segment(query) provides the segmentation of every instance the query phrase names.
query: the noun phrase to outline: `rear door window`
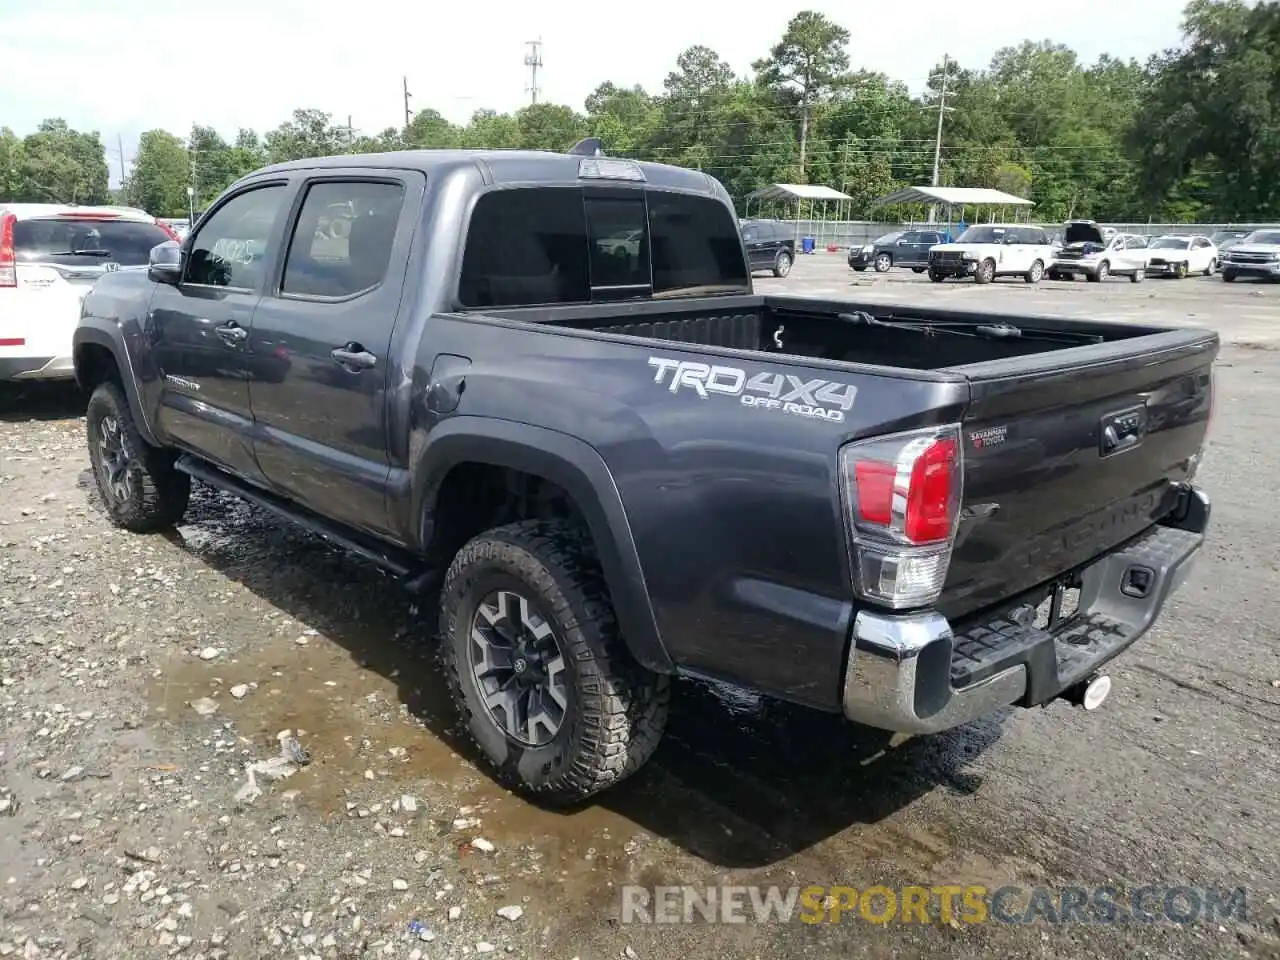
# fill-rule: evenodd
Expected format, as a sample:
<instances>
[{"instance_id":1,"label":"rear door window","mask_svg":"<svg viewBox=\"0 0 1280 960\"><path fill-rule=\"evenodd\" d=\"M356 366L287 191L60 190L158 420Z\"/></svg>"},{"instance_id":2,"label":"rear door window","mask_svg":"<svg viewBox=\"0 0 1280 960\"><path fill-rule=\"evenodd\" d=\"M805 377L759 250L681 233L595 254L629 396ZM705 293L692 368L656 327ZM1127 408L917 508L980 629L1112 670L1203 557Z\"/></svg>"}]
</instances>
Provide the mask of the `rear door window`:
<instances>
[{"instance_id":1,"label":"rear door window","mask_svg":"<svg viewBox=\"0 0 1280 960\"><path fill-rule=\"evenodd\" d=\"M315 183L309 187L289 247L281 289L282 293L298 296L341 298L367 291L381 283L388 268L405 191L401 183L348 181Z\"/></svg>"},{"instance_id":2,"label":"rear door window","mask_svg":"<svg viewBox=\"0 0 1280 960\"><path fill-rule=\"evenodd\" d=\"M71 266L100 265L111 263L124 267L145 266L148 262L151 248L172 239L160 226L151 223L119 219L60 217L56 218L17 220L13 226L14 255L17 262L40 262Z\"/></svg>"}]
</instances>

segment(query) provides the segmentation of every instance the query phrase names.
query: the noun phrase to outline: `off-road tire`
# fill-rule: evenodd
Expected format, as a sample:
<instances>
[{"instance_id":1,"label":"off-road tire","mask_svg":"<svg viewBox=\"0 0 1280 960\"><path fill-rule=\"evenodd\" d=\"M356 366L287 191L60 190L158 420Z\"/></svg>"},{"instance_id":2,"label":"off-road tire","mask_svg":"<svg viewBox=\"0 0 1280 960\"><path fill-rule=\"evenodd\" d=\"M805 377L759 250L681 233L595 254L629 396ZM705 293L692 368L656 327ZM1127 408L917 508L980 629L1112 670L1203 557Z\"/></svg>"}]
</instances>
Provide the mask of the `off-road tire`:
<instances>
[{"instance_id":1,"label":"off-road tire","mask_svg":"<svg viewBox=\"0 0 1280 960\"><path fill-rule=\"evenodd\" d=\"M556 806L573 804L617 784L638 770L653 754L665 729L670 695L670 678L644 669L631 657L620 634L606 584L588 537L576 526L562 521L531 520L514 523L484 532L467 543L451 561L440 594L440 655L454 703L469 735L501 781L528 796ZM471 625L477 607L488 593L498 588L516 590L538 605L553 629L568 672L569 704L560 728L551 741L538 747L520 743L501 729L481 699L468 654Z\"/></svg>"},{"instance_id":2,"label":"off-road tire","mask_svg":"<svg viewBox=\"0 0 1280 960\"><path fill-rule=\"evenodd\" d=\"M91 466L98 492L109 519L118 526L135 533L148 533L170 528L181 522L189 502L192 478L174 468L175 457L172 451L150 446L140 435L122 388L114 382L107 381L98 385L92 393L86 407L86 430ZM102 421L110 416L119 426L120 442L128 459L129 495L123 499L116 496L104 481L100 444Z\"/></svg>"},{"instance_id":3,"label":"off-road tire","mask_svg":"<svg viewBox=\"0 0 1280 960\"><path fill-rule=\"evenodd\" d=\"M980 284L987 284L992 282L995 278L995 271L996 265L994 259L988 258L980 263L974 275L975 283Z\"/></svg>"},{"instance_id":4,"label":"off-road tire","mask_svg":"<svg viewBox=\"0 0 1280 960\"><path fill-rule=\"evenodd\" d=\"M785 278L789 274L792 267L792 259L789 253L783 251L778 254L772 269L773 275L777 278Z\"/></svg>"}]
</instances>

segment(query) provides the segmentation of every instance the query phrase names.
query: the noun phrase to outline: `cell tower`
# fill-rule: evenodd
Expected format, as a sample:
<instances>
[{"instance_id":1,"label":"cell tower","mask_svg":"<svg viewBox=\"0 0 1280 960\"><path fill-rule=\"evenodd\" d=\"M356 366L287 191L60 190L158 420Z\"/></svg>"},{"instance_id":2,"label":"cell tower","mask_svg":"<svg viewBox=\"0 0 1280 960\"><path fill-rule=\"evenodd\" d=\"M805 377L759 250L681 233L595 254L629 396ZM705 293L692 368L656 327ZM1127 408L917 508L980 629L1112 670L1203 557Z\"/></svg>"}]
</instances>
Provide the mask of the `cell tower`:
<instances>
[{"instance_id":1,"label":"cell tower","mask_svg":"<svg viewBox=\"0 0 1280 960\"><path fill-rule=\"evenodd\" d=\"M538 71L543 66L543 62L541 53L542 41L538 40L526 42L529 51L524 58L524 64L530 69L530 83L526 90L531 96L531 104L537 104L539 92L538 79Z\"/></svg>"}]
</instances>

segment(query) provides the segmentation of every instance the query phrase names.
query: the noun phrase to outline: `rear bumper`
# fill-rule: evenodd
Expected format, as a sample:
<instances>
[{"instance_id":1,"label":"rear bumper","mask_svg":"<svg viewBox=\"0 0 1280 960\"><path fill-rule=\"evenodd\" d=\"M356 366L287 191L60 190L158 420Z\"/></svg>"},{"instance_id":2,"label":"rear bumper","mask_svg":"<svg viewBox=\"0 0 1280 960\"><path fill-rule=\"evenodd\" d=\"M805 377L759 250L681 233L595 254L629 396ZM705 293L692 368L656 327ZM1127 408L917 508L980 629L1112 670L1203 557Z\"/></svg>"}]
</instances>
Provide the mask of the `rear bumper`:
<instances>
[{"instance_id":1,"label":"rear bumper","mask_svg":"<svg viewBox=\"0 0 1280 960\"><path fill-rule=\"evenodd\" d=\"M13 380L70 379L74 377L74 365L72 357L6 357L0 357L0 381Z\"/></svg>"},{"instance_id":2,"label":"rear bumper","mask_svg":"<svg viewBox=\"0 0 1280 960\"><path fill-rule=\"evenodd\" d=\"M1188 486L1178 508L1166 520L1094 562L1083 574L1077 614L1052 632L1004 617L954 630L946 618L935 612L900 615L861 611L854 620L852 649L843 684L843 712L849 720L876 728L920 735L953 728L1010 705L1033 706L1047 703L1085 679L1140 638L1156 620L1168 598L1184 584L1202 544L1209 517L1209 500L1204 493ZM1121 588L1134 569L1146 571L1148 586L1140 597Z\"/></svg>"}]
</instances>

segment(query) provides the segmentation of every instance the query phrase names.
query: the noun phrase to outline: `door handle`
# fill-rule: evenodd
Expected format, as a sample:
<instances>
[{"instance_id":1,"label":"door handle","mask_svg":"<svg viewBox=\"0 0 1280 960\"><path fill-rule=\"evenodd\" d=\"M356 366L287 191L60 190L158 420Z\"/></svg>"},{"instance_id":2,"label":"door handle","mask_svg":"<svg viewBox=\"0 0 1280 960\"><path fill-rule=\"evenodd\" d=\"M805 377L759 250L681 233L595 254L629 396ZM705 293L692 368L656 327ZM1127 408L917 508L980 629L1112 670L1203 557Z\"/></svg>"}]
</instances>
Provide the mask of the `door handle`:
<instances>
[{"instance_id":1,"label":"door handle","mask_svg":"<svg viewBox=\"0 0 1280 960\"><path fill-rule=\"evenodd\" d=\"M332 359L342 367L352 370L361 370L375 368L377 361L376 356L366 350L359 343L349 342L344 347L336 348L330 354Z\"/></svg>"},{"instance_id":2,"label":"door handle","mask_svg":"<svg viewBox=\"0 0 1280 960\"><path fill-rule=\"evenodd\" d=\"M215 329L216 334L222 339L229 343L238 343L242 342L248 338L249 334L248 330L240 326L233 320L229 320Z\"/></svg>"}]
</instances>

